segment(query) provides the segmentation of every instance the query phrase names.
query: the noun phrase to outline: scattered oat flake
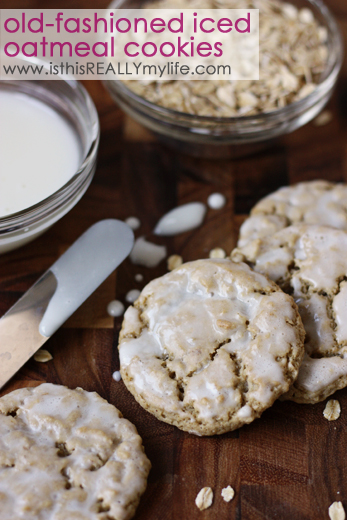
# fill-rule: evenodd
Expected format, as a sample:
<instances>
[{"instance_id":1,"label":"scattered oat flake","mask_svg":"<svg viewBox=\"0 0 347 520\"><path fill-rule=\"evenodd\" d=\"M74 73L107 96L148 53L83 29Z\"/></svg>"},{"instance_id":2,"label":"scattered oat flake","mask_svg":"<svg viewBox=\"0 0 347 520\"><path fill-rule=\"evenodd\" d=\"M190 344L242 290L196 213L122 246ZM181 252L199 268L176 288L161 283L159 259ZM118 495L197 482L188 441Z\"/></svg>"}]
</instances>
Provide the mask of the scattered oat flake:
<instances>
[{"instance_id":1,"label":"scattered oat flake","mask_svg":"<svg viewBox=\"0 0 347 520\"><path fill-rule=\"evenodd\" d=\"M342 502L335 502L330 505L329 510L329 514L330 520L345 520L346 517L344 508L342 504Z\"/></svg>"},{"instance_id":2,"label":"scattered oat flake","mask_svg":"<svg viewBox=\"0 0 347 520\"><path fill-rule=\"evenodd\" d=\"M230 502L234 497L235 493L234 489L230 486L225 487L227 488L223 488L221 494L225 502Z\"/></svg>"},{"instance_id":3,"label":"scattered oat flake","mask_svg":"<svg viewBox=\"0 0 347 520\"><path fill-rule=\"evenodd\" d=\"M338 419L340 417L341 409L339 401L331 399L326 404L325 408L323 412L324 417L329 421L333 421Z\"/></svg>"},{"instance_id":4,"label":"scattered oat flake","mask_svg":"<svg viewBox=\"0 0 347 520\"><path fill-rule=\"evenodd\" d=\"M327 110L325 111L324 111L315 118L313 122L315 126L320 127L318 126L323 126L328 124L332 121L333 117L333 115L331 111Z\"/></svg>"},{"instance_id":5,"label":"scattered oat flake","mask_svg":"<svg viewBox=\"0 0 347 520\"><path fill-rule=\"evenodd\" d=\"M44 363L49 361L53 359L53 357L47 350L43 349L39 349L34 355L34 360L38 362Z\"/></svg>"},{"instance_id":6,"label":"scattered oat flake","mask_svg":"<svg viewBox=\"0 0 347 520\"><path fill-rule=\"evenodd\" d=\"M168 258L167 263L168 270L171 271L180 266L181 264L182 266L183 261L182 257L179 255L173 254L175 255L172 255Z\"/></svg>"},{"instance_id":7,"label":"scattered oat flake","mask_svg":"<svg viewBox=\"0 0 347 520\"><path fill-rule=\"evenodd\" d=\"M226 252L221 248L215 248L210 251L209 256L211 258L218 258L222 259L226 258Z\"/></svg>"},{"instance_id":8,"label":"scattered oat flake","mask_svg":"<svg viewBox=\"0 0 347 520\"><path fill-rule=\"evenodd\" d=\"M212 505L213 499L213 492L211 488L209 487L205 487L201 489L196 498L195 501L196 506L202 511L208 508Z\"/></svg>"}]
</instances>

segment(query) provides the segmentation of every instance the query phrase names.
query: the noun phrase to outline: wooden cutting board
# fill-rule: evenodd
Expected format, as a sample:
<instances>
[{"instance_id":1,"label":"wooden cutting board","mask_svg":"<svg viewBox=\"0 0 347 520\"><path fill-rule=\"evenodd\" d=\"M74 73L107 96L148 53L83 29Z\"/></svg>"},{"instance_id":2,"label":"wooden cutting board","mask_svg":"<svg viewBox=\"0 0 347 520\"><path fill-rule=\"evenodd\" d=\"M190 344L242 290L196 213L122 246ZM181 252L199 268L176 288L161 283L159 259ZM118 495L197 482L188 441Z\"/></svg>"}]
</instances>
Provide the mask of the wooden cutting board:
<instances>
[{"instance_id":1,"label":"wooden cutting board","mask_svg":"<svg viewBox=\"0 0 347 520\"><path fill-rule=\"evenodd\" d=\"M328 520L328 507L332 502L342 500L347 510L347 434L347 390L338 392L335 397L341 402L342 414L337 422L328 422L323 416L324 402L313 406L278 402L258 420L240 430L212 438L198 438L158 421L138 405L122 383L112 380L112 373L119 368L117 339L122 319L113 320L105 313L108 302L116 298L123 301L128 290L142 287L153 278L166 272L165 261L155 269L138 268L127 260L46 344L54 359L46 364L29 361L5 389L3 393L25 386L35 386L44 381L95 391L119 408L137 427L152 465L147 491L142 498L135 519L140 520ZM0 257L0 316L4 313L84 230L99 219L112 217L122 219L136 215L142 222L137 234L150 236L158 219L171 208L190 201L205 201L212 192L224 192L228 202L222 210L209 210L203 227L168 239L152 239L167 246L169 254L178 253L187 261L206 257L212 248L221 247L229 253L235 244L239 226L254 203L261 197L283 185L305 180L320 178L347 182L347 70L345 66L335 97L328 107L334 114L333 122L319 128L311 123L261 153L233 161L211 161L184 156L161 145L135 123L125 117L109 98L100 82L85 83L99 110L102 129L98 168L91 187L77 206L41 238L23 248ZM215 494L214 503L210 509L200 513L193 501L203 486L211 486ZM345 0L329 0L329 4L337 14L347 35L347 5ZM103 7L107 2L84 3L61 0L58 7ZM235 499L227 505L221 497L221 489L229 485L235 489ZM26 7L57 7L53 1L40 2L26 1ZM133 277L138 273L144 274L144 281L138 284ZM7 0L0 7L22 7Z\"/></svg>"}]
</instances>

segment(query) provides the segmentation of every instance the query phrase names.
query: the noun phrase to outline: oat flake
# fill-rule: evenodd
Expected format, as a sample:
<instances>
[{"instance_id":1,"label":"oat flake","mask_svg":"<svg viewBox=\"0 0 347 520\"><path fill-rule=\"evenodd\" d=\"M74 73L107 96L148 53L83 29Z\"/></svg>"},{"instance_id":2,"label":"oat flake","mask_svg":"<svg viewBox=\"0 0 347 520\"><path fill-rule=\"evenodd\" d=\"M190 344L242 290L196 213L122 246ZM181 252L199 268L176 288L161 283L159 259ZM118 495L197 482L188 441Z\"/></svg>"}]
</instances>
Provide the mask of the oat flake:
<instances>
[{"instance_id":1,"label":"oat flake","mask_svg":"<svg viewBox=\"0 0 347 520\"><path fill-rule=\"evenodd\" d=\"M320 126L324 126L328 124L332 121L333 117L333 115L331 111L327 110L325 111L324 111L315 118L313 122L315 126L320 127Z\"/></svg>"},{"instance_id":2,"label":"oat flake","mask_svg":"<svg viewBox=\"0 0 347 520\"><path fill-rule=\"evenodd\" d=\"M211 488L209 487L205 487L200 490L195 500L196 506L202 511L208 508L212 505L213 499L213 492Z\"/></svg>"},{"instance_id":3,"label":"oat flake","mask_svg":"<svg viewBox=\"0 0 347 520\"><path fill-rule=\"evenodd\" d=\"M323 412L324 417L329 421L333 421L338 419L340 417L341 409L339 401L337 400L330 399L326 404L325 408Z\"/></svg>"},{"instance_id":4,"label":"oat flake","mask_svg":"<svg viewBox=\"0 0 347 520\"><path fill-rule=\"evenodd\" d=\"M329 510L329 514L330 520L345 520L346 517L344 508L342 504L342 502L335 502L330 505Z\"/></svg>"},{"instance_id":5,"label":"oat flake","mask_svg":"<svg viewBox=\"0 0 347 520\"><path fill-rule=\"evenodd\" d=\"M234 489L230 486L225 487L227 488L223 488L221 494L225 502L230 502L234 497L235 493Z\"/></svg>"},{"instance_id":6,"label":"oat flake","mask_svg":"<svg viewBox=\"0 0 347 520\"><path fill-rule=\"evenodd\" d=\"M169 271L171 271L180 266L181 264L182 266L183 261L182 257L179 255L172 255L168 258L167 262L167 266Z\"/></svg>"},{"instance_id":7,"label":"oat flake","mask_svg":"<svg viewBox=\"0 0 347 520\"><path fill-rule=\"evenodd\" d=\"M223 259L226 258L226 252L221 248L215 248L210 251L209 256L211 258L219 258Z\"/></svg>"},{"instance_id":8,"label":"oat flake","mask_svg":"<svg viewBox=\"0 0 347 520\"><path fill-rule=\"evenodd\" d=\"M47 350L43 349L39 349L33 356L35 361L43 363L47 362L53 359L53 357Z\"/></svg>"}]
</instances>

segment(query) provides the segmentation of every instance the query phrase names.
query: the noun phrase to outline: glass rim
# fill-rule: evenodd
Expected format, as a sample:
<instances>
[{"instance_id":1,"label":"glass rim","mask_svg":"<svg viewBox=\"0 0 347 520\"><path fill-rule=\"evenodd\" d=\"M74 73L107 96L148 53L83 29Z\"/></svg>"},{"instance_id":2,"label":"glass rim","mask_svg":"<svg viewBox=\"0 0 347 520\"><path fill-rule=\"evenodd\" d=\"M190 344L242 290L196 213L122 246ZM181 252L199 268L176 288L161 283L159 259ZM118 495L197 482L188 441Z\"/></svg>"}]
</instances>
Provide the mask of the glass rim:
<instances>
[{"instance_id":1,"label":"glass rim","mask_svg":"<svg viewBox=\"0 0 347 520\"><path fill-rule=\"evenodd\" d=\"M100 136L100 124L96 108L92 99L85 88L76 80L70 77L65 76L58 80L51 80L53 84L57 81L66 83L71 89L79 95L84 106L88 114L94 122L95 128L91 137L81 155L80 165L72 177L62 186L47 197L37 203L17 212L2 216L0 216L0 239L3 234L15 231L23 227L29 226L47 217L66 204L78 193L79 189L83 187L89 175L90 166L96 158ZM8 80L4 81L0 81L0 88L6 89L7 84L9 91L15 83L17 92L22 92L30 96L19 87L34 83L34 81L25 81ZM40 81L41 86L44 83L44 88L49 91L48 85L51 81L47 80L46 82ZM77 138L81 143L81 136L75 128ZM48 104L46 100L39 99L42 103ZM56 110L52 105L52 110ZM62 113L59 114L64 117Z\"/></svg>"}]
</instances>

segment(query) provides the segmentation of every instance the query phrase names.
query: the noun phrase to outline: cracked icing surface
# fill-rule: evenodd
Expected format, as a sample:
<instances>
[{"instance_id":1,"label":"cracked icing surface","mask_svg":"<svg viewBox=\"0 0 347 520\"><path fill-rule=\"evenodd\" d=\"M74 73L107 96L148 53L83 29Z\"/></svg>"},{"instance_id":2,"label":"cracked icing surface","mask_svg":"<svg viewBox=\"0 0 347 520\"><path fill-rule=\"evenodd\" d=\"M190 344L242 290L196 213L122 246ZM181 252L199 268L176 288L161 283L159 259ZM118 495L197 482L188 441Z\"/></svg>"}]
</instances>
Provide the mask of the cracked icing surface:
<instances>
[{"instance_id":1,"label":"cracked icing surface","mask_svg":"<svg viewBox=\"0 0 347 520\"><path fill-rule=\"evenodd\" d=\"M269 237L253 240L244 247L235 249L231 255L234 260L245 261L257 271L267 275L293 296L298 306L306 332L305 346L306 354L299 372L298 379L285 397L302 403L313 403L323 400L337 390L347 386L347 232L324 226L295 225L282 230Z\"/></svg>"},{"instance_id":2,"label":"cracked icing surface","mask_svg":"<svg viewBox=\"0 0 347 520\"><path fill-rule=\"evenodd\" d=\"M126 520L133 516L141 494L145 490L150 464L144 453L141 440L134 426L121 416L120 412L97 394L78 389L70 390L62 386L50 384L43 384L37 387L17 390L0 398L0 500L1 520L23 519L28 520Z\"/></svg>"},{"instance_id":3,"label":"cracked icing surface","mask_svg":"<svg viewBox=\"0 0 347 520\"><path fill-rule=\"evenodd\" d=\"M141 405L159 419L199 435L220 434L242 426L256 418L289 388L296 376L303 354L303 330L296 306L291 297L285 294L273 283L244 264L236 264L228 260L197 260L183 265L162 277L152 281L144 288L138 300L125 312L119 347L122 378L127 387Z\"/></svg>"},{"instance_id":4,"label":"cracked icing surface","mask_svg":"<svg viewBox=\"0 0 347 520\"><path fill-rule=\"evenodd\" d=\"M282 188L259 201L252 210L250 216L241 226L238 247L243 247L251 240L258 238L263 238L293 224L303 223L325 225L340 229L347 230L347 184L336 184L325 181L304 182L291 186Z\"/></svg>"}]
</instances>

